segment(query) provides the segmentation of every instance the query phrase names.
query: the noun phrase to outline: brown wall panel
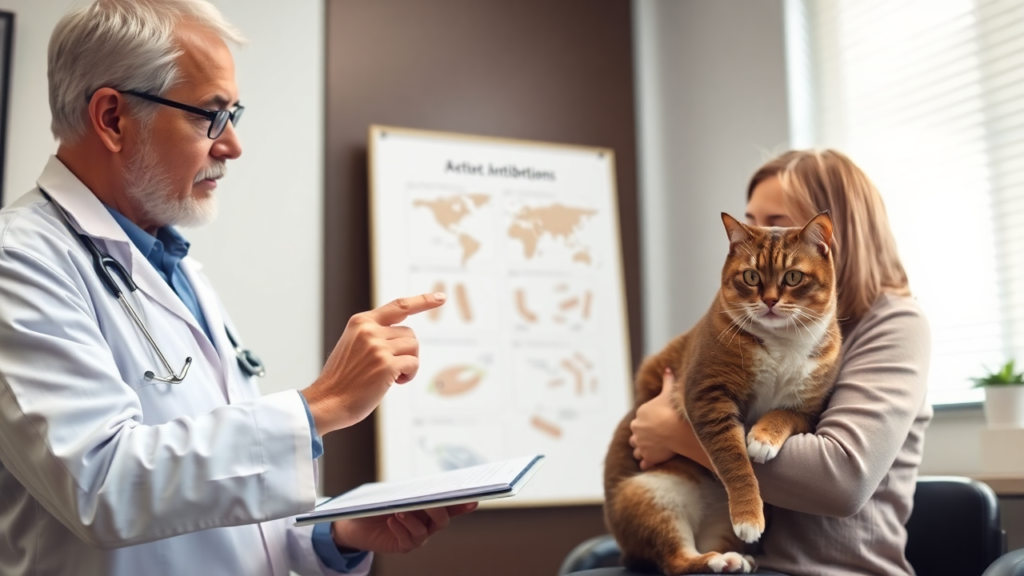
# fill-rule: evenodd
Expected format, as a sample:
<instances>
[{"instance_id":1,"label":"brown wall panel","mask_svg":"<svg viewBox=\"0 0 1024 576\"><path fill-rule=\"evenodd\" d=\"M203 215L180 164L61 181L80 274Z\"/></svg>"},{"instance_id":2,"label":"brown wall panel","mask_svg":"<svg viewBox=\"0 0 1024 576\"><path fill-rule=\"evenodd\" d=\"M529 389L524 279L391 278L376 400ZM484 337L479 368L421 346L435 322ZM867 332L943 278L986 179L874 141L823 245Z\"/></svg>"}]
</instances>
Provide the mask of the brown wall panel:
<instances>
[{"instance_id":1,"label":"brown wall panel","mask_svg":"<svg viewBox=\"0 0 1024 576\"><path fill-rule=\"evenodd\" d=\"M325 358L340 335L349 316L371 306L366 151L367 130L370 123L606 147L615 149L630 332L634 367L642 349L630 2L621 0L327 0L327 12L325 193ZM480 511L459 519L422 549L405 556L379 556L374 573L389 576L402 574L491 575L555 574L561 559L578 541L604 532L600 506ZM375 478L374 423L370 420L326 437L325 488L333 495Z\"/></svg>"}]
</instances>

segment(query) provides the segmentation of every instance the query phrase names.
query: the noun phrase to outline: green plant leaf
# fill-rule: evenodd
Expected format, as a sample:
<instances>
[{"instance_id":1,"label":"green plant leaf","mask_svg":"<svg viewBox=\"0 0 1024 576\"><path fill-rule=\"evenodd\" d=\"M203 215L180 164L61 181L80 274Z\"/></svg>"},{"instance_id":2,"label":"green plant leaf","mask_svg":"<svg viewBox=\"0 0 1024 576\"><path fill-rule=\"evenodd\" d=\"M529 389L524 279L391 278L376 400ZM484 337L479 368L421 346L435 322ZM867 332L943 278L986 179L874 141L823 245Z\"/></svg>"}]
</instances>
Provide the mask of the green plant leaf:
<instances>
[{"instance_id":1,"label":"green plant leaf","mask_svg":"<svg viewBox=\"0 0 1024 576\"><path fill-rule=\"evenodd\" d=\"M1012 359L994 372L986 368L987 375L979 378L969 378L974 383L974 387L996 386L1005 385L1019 385L1024 384L1024 372L1014 373L1015 361Z\"/></svg>"}]
</instances>

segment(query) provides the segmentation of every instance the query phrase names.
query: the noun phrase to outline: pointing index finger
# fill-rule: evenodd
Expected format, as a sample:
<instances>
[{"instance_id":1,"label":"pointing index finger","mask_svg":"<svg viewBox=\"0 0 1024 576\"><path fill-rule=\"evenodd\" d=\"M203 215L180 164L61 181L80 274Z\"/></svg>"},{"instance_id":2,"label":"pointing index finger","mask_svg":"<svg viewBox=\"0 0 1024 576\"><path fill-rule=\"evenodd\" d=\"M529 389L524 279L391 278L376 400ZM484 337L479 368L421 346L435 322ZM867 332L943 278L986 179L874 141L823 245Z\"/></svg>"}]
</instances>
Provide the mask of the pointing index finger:
<instances>
[{"instance_id":1,"label":"pointing index finger","mask_svg":"<svg viewBox=\"0 0 1024 576\"><path fill-rule=\"evenodd\" d=\"M446 301L446 294L438 292L438 293L423 294L412 297L399 298L370 311L369 315L379 324L383 326L389 326L400 323L410 316L439 307Z\"/></svg>"}]
</instances>

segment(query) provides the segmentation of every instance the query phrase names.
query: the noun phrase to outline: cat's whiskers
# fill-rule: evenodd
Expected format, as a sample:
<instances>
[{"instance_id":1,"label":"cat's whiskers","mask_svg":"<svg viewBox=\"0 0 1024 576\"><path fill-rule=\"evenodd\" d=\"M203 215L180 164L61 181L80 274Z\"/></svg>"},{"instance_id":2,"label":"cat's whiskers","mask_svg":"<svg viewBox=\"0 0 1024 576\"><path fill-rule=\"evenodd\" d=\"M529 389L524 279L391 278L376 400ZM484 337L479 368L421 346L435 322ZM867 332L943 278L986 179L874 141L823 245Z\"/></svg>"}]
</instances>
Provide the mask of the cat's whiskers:
<instances>
[{"instance_id":1,"label":"cat's whiskers","mask_svg":"<svg viewBox=\"0 0 1024 576\"><path fill-rule=\"evenodd\" d=\"M732 342L739 333L746 330L746 325L753 322L753 314L748 312L749 313L741 318L742 322L735 331L726 346L731 346ZM742 345L740 348L742 355Z\"/></svg>"},{"instance_id":2,"label":"cat's whiskers","mask_svg":"<svg viewBox=\"0 0 1024 576\"><path fill-rule=\"evenodd\" d=\"M831 318L827 315L817 314L809 312L802 310L794 310L794 314L801 316L802 318L806 318L812 320L816 322L826 322Z\"/></svg>"},{"instance_id":3,"label":"cat's whiskers","mask_svg":"<svg viewBox=\"0 0 1024 576\"><path fill-rule=\"evenodd\" d=\"M799 334L800 327L797 323L795 314L790 314L786 316L787 323L785 327L787 331L794 330Z\"/></svg>"},{"instance_id":4,"label":"cat's whiskers","mask_svg":"<svg viewBox=\"0 0 1024 576\"><path fill-rule=\"evenodd\" d=\"M733 317L731 322L722 332L716 341L720 343L725 336L732 332L732 337L726 346L731 345L732 341L738 333L742 331L745 323L751 318L751 304L742 304L739 308L735 308L730 311L735 312L743 312L743 314ZM725 311L729 312L730 310Z\"/></svg>"},{"instance_id":5,"label":"cat's whiskers","mask_svg":"<svg viewBox=\"0 0 1024 576\"><path fill-rule=\"evenodd\" d=\"M745 363L744 346L739 346L741 366L745 367ZM752 323L754 318L753 313L749 313L745 318L748 323ZM742 325L740 329L745 329Z\"/></svg>"},{"instance_id":6,"label":"cat's whiskers","mask_svg":"<svg viewBox=\"0 0 1024 576\"><path fill-rule=\"evenodd\" d=\"M827 331L827 326L831 320L830 315L815 315L805 310L795 309L793 317L807 330L809 336L812 340L816 339L814 334L804 321L805 317L809 321L811 325L819 330L822 334L819 338Z\"/></svg>"},{"instance_id":7,"label":"cat's whiskers","mask_svg":"<svg viewBox=\"0 0 1024 576\"><path fill-rule=\"evenodd\" d=\"M814 335L804 322L800 317L799 314L795 314L790 317L794 320L794 323L799 323L804 329L808 334L811 339L814 339Z\"/></svg>"},{"instance_id":8,"label":"cat's whiskers","mask_svg":"<svg viewBox=\"0 0 1024 576\"><path fill-rule=\"evenodd\" d=\"M828 324L831 319L831 315L827 314L818 314L801 307L798 307L793 310L794 313L812 321L812 323L817 325L822 324Z\"/></svg>"},{"instance_id":9,"label":"cat's whiskers","mask_svg":"<svg viewBox=\"0 0 1024 576\"><path fill-rule=\"evenodd\" d=\"M738 326L738 322L742 321L742 316L738 316L733 318L728 326L721 332L719 336L715 341L720 344L723 338L728 334L734 330L739 330Z\"/></svg>"},{"instance_id":10,"label":"cat's whiskers","mask_svg":"<svg viewBox=\"0 0 1024 576\"><path fill-rule=\"evenodd\" d=\"M820 313L816 312L805 306L802 306L798 304L790 304L794 311L798 311L808 317L819 319L827 319L831 315L828 313Z\"/></svg>"},{"instance_id":11,"label":"cat's whiskers","mask_svg":"<svg viewBox=\"0 0 1024 576\"><path fill-rule=\"evenodd\" d=\"M734 304L739 304L734 307L724 309L718 313L724 314L728 314L739 313L742 315L749 315L756 308L756 304L746 303L731 303Z\"/></svg>"}]
</instances>

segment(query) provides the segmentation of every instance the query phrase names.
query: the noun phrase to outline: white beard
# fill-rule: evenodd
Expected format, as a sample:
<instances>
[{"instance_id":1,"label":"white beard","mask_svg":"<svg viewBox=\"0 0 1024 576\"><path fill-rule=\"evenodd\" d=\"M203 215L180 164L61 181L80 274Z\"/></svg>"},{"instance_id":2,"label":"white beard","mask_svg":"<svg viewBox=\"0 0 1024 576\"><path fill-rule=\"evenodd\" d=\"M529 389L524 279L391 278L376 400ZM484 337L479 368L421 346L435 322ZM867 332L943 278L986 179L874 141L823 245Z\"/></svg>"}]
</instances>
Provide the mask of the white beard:
<instances>
[{"instance_id":1,"label":"white beard","mask_svg":"<svg viewBox=\"0 0 1024 576\"><path fill-rule=\"evenodd\" d=\"M210 222L216 217L218 209L216 196L211 194L208 198L199 199L190 195L181 200L175 197L171 180L163 170L158 157L151 147L148 137L142 142L140 150L129 162L125 171L125 187L128 198L135 208L145 219L156 223L161 226L168 225L187 227L201 226ZM209 169L195 178L201 181ZM219 167L219 174L223 174L223 163Z\"/></svg>"}]
</instances>

